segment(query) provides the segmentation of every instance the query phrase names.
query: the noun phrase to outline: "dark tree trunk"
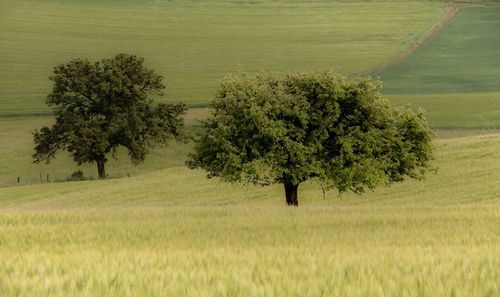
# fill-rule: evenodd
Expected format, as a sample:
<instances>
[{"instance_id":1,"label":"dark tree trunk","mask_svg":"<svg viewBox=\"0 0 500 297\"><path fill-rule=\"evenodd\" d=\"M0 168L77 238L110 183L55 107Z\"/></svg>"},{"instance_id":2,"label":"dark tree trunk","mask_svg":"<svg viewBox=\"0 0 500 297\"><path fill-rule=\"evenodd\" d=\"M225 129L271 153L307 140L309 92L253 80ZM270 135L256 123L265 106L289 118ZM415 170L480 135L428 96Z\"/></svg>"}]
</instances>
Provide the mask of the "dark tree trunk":
<instances>
[{"instance_id":1,"label":"dark tree trunk","mask_svg":"<svg viewBox=\"0 0 500 297\"><path fill-rule=\"evenodd\" d=\"M96 161L98 170L98 178L100 179L104 179L106 178L105 167L106 160L105 159L101 159Z\"/></svg>"},{"instance_id":2,"label":"dark tree trunk","mask_svg":"<svg viewBox=\"0 0 500 297\"><path fill-rule=\"evenodd\" d=\"M297 207L298 205L298 183L297 185L292 183L288 181L285 181L284 184L286 200L287 205L289 206L293 206Z\"/></svg>"}]
</instances>

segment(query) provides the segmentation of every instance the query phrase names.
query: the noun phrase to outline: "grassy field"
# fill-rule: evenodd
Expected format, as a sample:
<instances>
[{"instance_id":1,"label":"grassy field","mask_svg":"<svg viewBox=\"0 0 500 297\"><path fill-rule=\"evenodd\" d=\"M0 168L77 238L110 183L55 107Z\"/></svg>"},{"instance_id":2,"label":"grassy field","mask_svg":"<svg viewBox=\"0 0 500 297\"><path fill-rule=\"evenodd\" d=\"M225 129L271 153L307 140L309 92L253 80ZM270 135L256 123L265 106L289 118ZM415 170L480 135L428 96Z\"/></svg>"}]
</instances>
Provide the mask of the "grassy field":
<instances>
[{"instance_id":1,"label":"grassy field","mask_svg":"<svg viewBox=\"0 0 500 297\"><path fill-rule=\"evenodd\" d=\"M301 208L295 209L285 207L281 187L257 188L206 181L203 173L177 167L138 177L114 180L0 188L0 295L5 296L362 296L492 296L500 296L500 203L500 191L500 134L438 141L437 172L423 182L409 182L378 190L365 196L346 195L339 198L333 191L323 200L318 184L308 184L300 189Z\"/></svg>"},{"instance_id":2,"label":"grassy field","mask_svg":"<svg viewBox=\"0 0 500 297\"><path fill-rule=\"evenodd\" d=\"M17 183L18 176L22 184L28 184L46 182L48 174L51 182L64 180L77 170L82 170L87 178L97 178L96 164L85 164L78 166L73 162L68 153L61 151L50 164L33 164L31 156L34 152L34 148L32 132L36 129L40 129L43 125L50 125L52 121L50 117L16 117L0 119L0 155L5 157L0 158L0 186ZM131 176L175 166L182 166L192 146L192 143L182 143L173 141L166 146L154 148L144 162L136 166L131 162L125 150L119 150L115 160L110 155L107 166L107 172L111 178ZM185 116L187 134L194 135L198 123L198 119L202 119L208 115L206 109L191 109Z\"/></svg>"},{"instance_id":3,"label":"grassy field","mask_svg":"<svg viewBox=\"0 0 500 297\"><path fill-rule=\"evenodd\" d=\"M500 99L500 87L494 87L500 70L497 50L500 9L464 9L450 25L405 60L381 72L392 103L426 108L431 125L438 129L436 171L423 182L409 181L360 196L329 191L324 198L319 184L307 183L299 188L299 209L286 208L281 186L259 187L228 184L206 179L203 172L189 170L182 165L192 145L172 143L169 147L154 150L144 164L134 167L122 152L107 168L112 180L37 184L49 174L51 181L63 179L79 168L88 176L95 177L94 166L77 167L63 153L50 165L31 165L32 131L51 122L48 116L32 116L47 111L42 101L51 86L47 80L52 66L76 56L94 59L125 51L145 56L148 63L167 77L168 95L163 101L186 101L192 106L205 104L219 81L227 72L269 70L315 70L335 67L345 74L365 71L397 55L442 14L443 2L357 2L242 0L192 1L130 0L86 1L56 0L0 1L0 210L0 293L1 297L26 296L60 297L65 296L228 296L471 297L500 297L500 134L463 137L458 135L493 132L500 128L500 112L496 108ZM186 117L190 132L195 129L195 119L206 117L206 109L192 109ZM11 186L19 175L24 186Z\"/></svg>"},{"instance_id":4,"label":"grassy field","mask_svg":"<svg viewBox=\"0 0 500 297\"><path fill-rule=\"evenodd\" d=\"M359 2L301 2L263 1L243 3L228 1L207 2L203 1L51 1L23 1L1 0L0 17L0 115L34 114L45 111L44 99L50 88L49 76L53 66L76 57L103 58L124 51L144 56L148 64L166 77L167 91L166 101L182 101L194 105L205 104L222 78L228 73L243 71L257 71L314 70L335 68L344 73L358 72L371 68L404 49L442 14L443 4L421 2L381 3Z\"/></svg>"},{"instance_id":5,"label":"grassy field","mask_svg":"<svg viewBox=\"0 0 500 297\"><path fill-rule=\"evenodd\" d=\"M38 117L13 117L0 119L0 157L0 186L17 183L17 177L21 177L21 184L40 183L40 174L44 183L48 174L51 181L63 180L76 170L81 169L86 176L92 178L96 178L96 170L95 165L90 164L79 166L73 163L66 153L61 152L51 164L32 164L33 142L32 131L52 122L50 117L42 116ZM444 138L487 133L498 133L500 126L500 109L497 108L500 97L497 93L476 93L472 94L398 95L388 96L394 105L409 105L415 108L422 107L427 111L427 117L431 125L440 138ZM129 162L125 152L118 153L118 160L111 159L108 165L108 174L112 177L123 177L129 175L133 176L171 167L183 165L187 154L191 148L191 144L182 144L173 142L165 148L154 149L143 164L135 166ZM188 130L193 133L192 125L196 125L196 119L201 119L207 116L207 109L191 109L187 118Z\"/></svg>"},{"instance_id":6,"label":"grassy field","mask_svg":"<svg viewBox=\"0 0 500 297\"><path fill-rule=\"evenodd\" d=\"M495 129L500 128L500 93L466 93L444 94L435 94L389 95L388 97L393 105L408 105L414 108L423 108L426 112L429 122L434 129Z\"/></svg>"},{"instance_id":7,"label":"grassy field","mask_svg":"<svg viewBox=\"0 0 500 297\"><path fill-rule=\"evenodd\" d=\"M20 1L2 0L0 14L0 90L0 155L5 157L0 158L0 185L16 183L19 176L22 183L38 183L49 175L51 181L64 179L77 169L82 169L87 177L95 177L95 168L91 165L77 166L62 152L51 165L32 165L30 157L33 151L31 131L51 121L48 117L32 115L48 112L43 100L50 89L49 75L53 66L75 57L86 57L93 59L109 56L121 51L133 52L146 58L147 63L166 77L167 96L159 101L183 101L193 105L205 104L222 77L231 72L270 70L311 70L335 68L348 73L357 72L374 66L400 51L440 16L444 5L433 3L401 3L291 2L261 1L249 3L189 1L47 1ZM134 175L183 164L189 145L174 144L168 148L155 150L144 164L136 167L126 160L125 154L119 154L119 161L111 161L108 170L111 177Z\"/></svg>"},{"instance_id":8,"label":"grassy field","mask_svg":"<svg viewBox=\"0 0 500 297\"><path fill-rule=\"evenodd\" d=\"M388 96L394 105L409 105L415 108L422 107L427 111L428 120L440 138L458 137L466 135L498 133L500 125L500 109L497 108L500 97L497 93L476 93L472 94L398 95ZM62 152L49 164L32 164L33 142L32 131L50 123L50 117L16 117L0 119L0 155L5 157L0 159L0 185L17 184L17 177L21 177L21 184L27 184L40 183L40 174L44 183L48 173L50 181L60 181L65 179L73 172L78 169L83 171L87 177L96 178L96 169L94 164L87 164L79 167L68 157L66 153ZM112 178L138 175L161 169L183 165L192 144L185 144L173 142L166 147L153 150L144 163L134 167L124 151L119 152L117 160L111 159L108 165L108 173ZM193 126L197 124L197 120L207 117L207 109L191 109L186 117L189 133L194 133Z\"/></svg>"},{"instance_id":9,"label":"grassy field","mask_svg":"<svg viewBox=\"0 0 500 297\"><path fill-rule=\"evenodd\" d=\"M500 75L500 56L497 51L500 46L500 7L490 7L486 8L471 8L461 9L452 21L447 25L436 35L401 62L387 68L379 74L384 82L384 92L400 94L420 94L490 92L500 91L500 85L498 79Z\"/></svg>"},{"instance_id":10,"label":"grassy field","mask_svg":"<svg viewBox=\"0 0 500 297\"><path fill-rule=\"evenodd\" d=\"M500 38L498 34L500 27L500 7L489 7L487 8L467 8L461 9L455 18L431 39L402 61L387 68L378 73L384 82L384 93L388 94L394 104L399 105L410 104L415 107L421 107L427 110L430 123L435 128L469 129L474 128L500 128L500 114L497 109L500 101L500 84L498 80L500 73L500 56L497 51L500 46Z\"/></svg>"}]
</instances>

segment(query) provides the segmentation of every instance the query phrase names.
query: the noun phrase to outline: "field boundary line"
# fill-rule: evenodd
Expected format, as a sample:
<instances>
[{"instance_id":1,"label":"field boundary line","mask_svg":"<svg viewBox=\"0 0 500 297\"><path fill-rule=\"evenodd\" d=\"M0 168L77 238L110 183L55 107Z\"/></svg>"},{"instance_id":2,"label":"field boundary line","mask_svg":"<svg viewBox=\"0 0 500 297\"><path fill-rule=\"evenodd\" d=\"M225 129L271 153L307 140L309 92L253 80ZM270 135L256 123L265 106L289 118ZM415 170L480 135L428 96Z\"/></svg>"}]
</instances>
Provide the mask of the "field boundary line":
<instances>
[{"instance_id":1,"label":"field boundary line","mask_svg":"<svg viewBox=\"0 0 500 297\"><path fill-rule=\"evenodd\" d=\"M415 40L404 50L395 56L380 64L367 71L358 74L365 75L370 75L375 74L388 67L400 62L411 54L421 46L432 38L436 34L442 30L458 13L461 10L465 8L490 7L500 7L500 3L455 3L447 5L445 8L443 15L434 23L421 35Z\"/></svg>"},{"instance_id":2,"label":"field boundary line","mask_svg":"<svg viewBox=\"0 0 500 297\"><path fill-rule=\"evenodd\" d=\"M405 49L401 52L395 56L365 72L360 73L363 74L368 74L366 75L374 74L388 67L398 63L403 60L411 54L418 48L429 40L449 23L457 14L462 8L466 7L466 5L451 4L444 7L444 12L440 18L435 22L422 34L415 40Z\"/></svg>"}]
</instances>

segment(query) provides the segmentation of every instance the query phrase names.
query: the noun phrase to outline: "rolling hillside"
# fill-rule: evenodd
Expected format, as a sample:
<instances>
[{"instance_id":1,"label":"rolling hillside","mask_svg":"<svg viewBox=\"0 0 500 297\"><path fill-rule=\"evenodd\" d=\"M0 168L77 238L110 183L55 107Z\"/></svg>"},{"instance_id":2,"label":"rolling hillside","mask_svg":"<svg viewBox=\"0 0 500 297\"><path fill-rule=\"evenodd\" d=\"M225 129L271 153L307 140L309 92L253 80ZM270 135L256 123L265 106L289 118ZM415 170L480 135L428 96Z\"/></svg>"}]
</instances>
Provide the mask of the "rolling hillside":
<instances>
[{"instance_id":1,"label":"rolling hillside","mask_svg":"<svg viewBox=\"0 0 500 297\"><path fill-rule=\"evenodd\" d=\"M399 105L411 104L414 108L421 107L426 110L431 124L434 128L455 129L500 128L500 115L498 107L500 103L500 55L498 51L500 44L500 7L470 7L464 5L453 19L445 27L403 60L384 69L378 73L384 82L383 92L389 96L394 104Z\"/></svg>"},{"instance_id":2,"label":"rolling hillside","mask_svg":"<svg viewBox=\"0 0 500 297\"><path fill-rule=\"evenodd\" d=\"M500 7L472 7L461 9L455 17L437 34L402 61L383 70L380 75L384 83L384 92L388 94L438 94L447 93L451 94L479 92L495 92L500 91L500 85L498 77L500 76L500 55L498 51L500 44Z\"/></svg>"},{"instance_id":3,"label":"rolling hillside","mask_svg":"<svg viewBox=\"0 0 500 297\"><path fill-rule=\"evenodd\" d=\"M67 152L61 151L50 164L33 164L32 156L34 149L32 131L52 123L52 119L47 117L14 117L0 120L0 156L0 181L0 185L16 184L19 177L21 184L28 184L46 182L48 176L50 182L66 180L75 170L82 170L85 176L89 178L97 178L96 164L84 164L80 167L74 162ZM163 147L158 147L152 150L144 162L137 166L133 165L125 150L119 149L115 159L110 156L108 164L109 177L114 178L140 174L175 166L180 166L184 164L187 154L191 149L192 144L179 143L174 141ZM193 127L188 127L188 132L193 132ZM187 121L190 126L192 122L188 117ZM193 111L191 114L196 115Z\"/></svg>"},{"instance_id":4,"label":"rolling hillside","mask_svg":"<svg viewBox=\"0 0 500 297\"><path fill-rule=\"evenodd\" d=\"M500 250L500 169L499 134L438 141L437 173L429 175L425 182L409 182L378 190L365 196L346 195L339 198L333 191L324 200L318 185L309 184L300 188L301 207L294 209L285 207L281 187L257 188L206 181L203 173L177 167L138 177L113 180L0 188L0 291L3 296L165 296L354 296L499 296Z\"/></svg>"},{"instance_id":5,"label":"rolling hillside","mask_svg":"<svg viewBox=\"0 0 500 297\"><path fill-rule=\"evenodd\" d=\"M402 50L440 16L444 4L420 2L397 3L343 2L290 2L264 1L260 3L235 3L231 1L210 2L200 1L30 1L17 1L3 0L0 12L0 91L0 116L29 115L47 111L43 101L50 88L49 77L54 66L76 57L95 59L111 56L124 51L144 56L148 64L166 77L167 97L160 100L174 102L182 101L194 106L205 105L220 81L226 74L242 71L275 71L337 69L344 73L360 72L375 66Z\"/></svg>"},{"instance_id":6,"label":"rolling hillside","mask_svg":"<svg viewBox=\"0 0 500 297\"><path fill-rule=\"evenodd\" d=\"M496 132L500 127L500 88L496 84L500 69L498 57L500 8L463 8L455 19L410 55L381 72L392 104L426 108L431 126L437 129L435 170L422 181L409 181L380 188L361 196L349 193L339 196L335 189L324 194L319 184L312 182L299 186L299 208L286 207L282 186L258 187L207 180L203 172L188 169L183 165L192 144L175 144L155 149L143 164L134 168L122 150L108 166L112 179L100 181L60 182L78 168L91 178L96 170L91 164L78 167L62 152L52 164L31 165L32 131L52 122L42 101L51 86L47 79L53 66L78 56L96 59L126 50L145 57L148 64L166 76L167 96L163 102L185 101L192 107L204 106L220 79L228 72L270 70L275 71L328 69L334 67L346 74L365 72L398 56L442 16L448 1L391 1L387 2L236 0L195 1L139 0L0 0L0 297L41 296L52 297L73 296L140 297L165 296L367 297L500 297L500 134L460 136ZM197 120L207 116L206 108L191 109L186 117L189 132L197 131ZM44 182L48 173L51 183Z\"/></svg>"},{"instance_id":7,"label":"rolling hillside","mask_svg":"<svg viewBox=\"0 0 500 297\"><path fill-rule=\"evenodd\" d=\"M174 166L168 169L135 177L105 181L72 182L1 188L0 208L51 208L72 207L145 206L182 206L217 205L219 199L225 204L237 205L241 203L282 205L281 186L267 188L255 187L233 186L213 180L207 182L202 172L190 170L182 166ZM317 199L322 196L320 185L306 185L301 188L304 204L321 204L342 205L380 203L387 204L419 204L428 202L434 205L442 205L475 202L493 202L500 194L500 185L497 181L500 177L500 138L499 133L479 136L463 137L437 140L437 158L435 165L439 168L437 174L429 174L425 181L399 184L364 195L361 200L359 196L343 194L342 199L337 199L337 193L330 192L327 200Z\"/></svg>"},{"instance_id":8,"label":"rolling hillside","mask_svg":"<svg viewBox=\"0 0 500 297\"><path fill-rule=\"evenodd\" d=\"M223 76L240 71L261 71L314 70L335 68L345 73L360 72L381 63L405 48L441 15L445 4L428 2L394 3L299 1L261 1L244 3L229 1L83 1L60 0L19 1L3 0L0 16L0 138L0 176L0 185L13 184L20 178L22 184L38 183L42 180L63 180L77 169L82 169L86 176L95 177L94 166L77 167L63 152L51 165L31 165L33 146L32 131L51 122L44 100L50 89L49 75L53 66L75 57L94 59L113 55L120 51L132 52L145 57L148 64L166 77L167 95L157 101L183 101L193 106L205 105ZM125 154L118 154L119 162L111 161L109 173L113 177L135 175L183 164L189 146L174 144L171 148L155 150L145 163L136 168L126 161ZM191 113L203 117L207 111L199 110Z\"/></svg>"},{"instance_id":9,"label":"rolling hillside","mask_svg":"<svg viewBox=\"0 0 500 297\"><path fill-rule=\"evenodd\" d=\"M490 93L464 93L442 94L411 94L387 95L393 105L408 105L416 109L423 108L426 112L427 117L432 128L443 130L455 130L464 132L473 130L498 131L500 127L500 93L494 92Z\"/></svg>"}]
</instances>

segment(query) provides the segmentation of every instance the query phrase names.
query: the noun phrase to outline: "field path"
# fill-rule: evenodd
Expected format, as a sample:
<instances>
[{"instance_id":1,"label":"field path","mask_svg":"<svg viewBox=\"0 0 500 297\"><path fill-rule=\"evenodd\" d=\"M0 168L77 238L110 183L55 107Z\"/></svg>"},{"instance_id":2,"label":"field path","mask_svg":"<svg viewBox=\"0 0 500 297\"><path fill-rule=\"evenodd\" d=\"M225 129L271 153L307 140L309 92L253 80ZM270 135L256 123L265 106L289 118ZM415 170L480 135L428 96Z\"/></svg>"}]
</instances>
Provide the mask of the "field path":
<instances>
[{"instance_id":1,"label":"field path","mask_svg":"<svg viewBox=\"0 0 500 297\"><path fill-rule=\"evenodd\" d=\"M449 23L457 14L460 10L466 8L489 7L500 7L500 3L453 3L445 7L443 15L430 27L420 36L414 41L411 44L408 48L396 56L381 64L376 66L370 70L365 73L368 74L372 74L377 73L384 69L401 61L416 50L416 49L429 40Z\"/></svg>"},{"instance_id":2,"label":"field path","mask_svg":"<svg viewBox=\"0 0 500 297\"><path fill-rule=\"evenodd\" d=\"M381 64L375 67L367 72L369 74L377 73L383 69L399 62L415 51L419 47L427 41L433 36L441 30L445 26L456 16L461 8L474 6L472 5L449 4L444 10L444 14L430 27L420 36L405 50L396 56Z\"/></svg>"},{"instance_id":3,"label":"field path","mask_svg":"<svg viewBox=\"0 0 500 297\"><path fill-rule=\"evenodd\" d=\"M460 10L464 8L479 7L499 7L500 3L468 3L460 4L454 3L456 4L451 4L446 7L442 16L426 31L414 41L413 41L409 47L398 55L390 59L382 64L376 66L368 71L360 74L372 74L380 72L383 69L395 64L399 62L408 56L412 53L419 47L431 38L448 24L457 14Z\"/></svg>"},{"instance_id":4,"label":"field path","mask_svg":"<svg viewBox=\"0 0 500 297\"><path fill-rule=\"evenodd\" d=\"M414 51L420 46L441 30L447 24L455 17L458 12L462 7L455 5L448 5L445 9L443 16L435 23L422 35L413 42L410 46L405 52L401 54L401 58L405 57Z\"/></svg>"}]
</instances>

